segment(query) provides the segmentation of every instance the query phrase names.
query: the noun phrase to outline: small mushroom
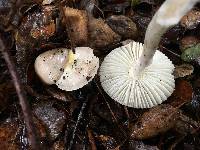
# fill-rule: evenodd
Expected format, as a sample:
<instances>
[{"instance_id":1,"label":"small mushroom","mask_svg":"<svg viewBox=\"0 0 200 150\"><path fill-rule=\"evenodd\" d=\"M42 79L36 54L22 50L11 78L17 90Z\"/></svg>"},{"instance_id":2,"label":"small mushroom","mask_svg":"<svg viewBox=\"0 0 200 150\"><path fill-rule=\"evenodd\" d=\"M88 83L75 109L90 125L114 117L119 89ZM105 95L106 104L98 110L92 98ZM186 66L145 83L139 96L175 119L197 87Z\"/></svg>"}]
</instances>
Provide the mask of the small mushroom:
<instances>
[{"instance_id":1,"label":"small mushroom","mask_svg":"<svg viewBox=\"0 0 200 150\"><path fill-rule=\"evenodd\" d=\"M70 50L65 48L55 49L45 52L41 54L36 58L35 65L35 70L38 75L41 79L41 80L47 84L55 84L61 89L66 91L70 91L75 90L81 88L93 79L96 73L99 66L99 60L98 58L94 56L93 51L91 48L87 47L76 47L75 49L75 53L74 53Z\"/></svg>"},{"instance_id":2,"label":"small mushroom","mask_svg":"<svg viewBox=\"0 0 200 150\"><path fill-rule=\"evenodd\" d=\"M162 35L166 32L168 28L177 24L183 15L187 13L198 0L182 0L178 1L170 0L166 0L159 9L154 16L148 26L145 37L144 45L140 43L136 42L132 42L128 44L121 47L115 49L105 57L100 69L100 80L103 88L108 95L113 99L122 104L126 106L137 108L149 108L162 103L164 101L171 95L174 89L175 85L174 77L172 74L174 69L174 65L172 63L162 52L156 50L160 41Z\"/></svg>"}]
</instances>

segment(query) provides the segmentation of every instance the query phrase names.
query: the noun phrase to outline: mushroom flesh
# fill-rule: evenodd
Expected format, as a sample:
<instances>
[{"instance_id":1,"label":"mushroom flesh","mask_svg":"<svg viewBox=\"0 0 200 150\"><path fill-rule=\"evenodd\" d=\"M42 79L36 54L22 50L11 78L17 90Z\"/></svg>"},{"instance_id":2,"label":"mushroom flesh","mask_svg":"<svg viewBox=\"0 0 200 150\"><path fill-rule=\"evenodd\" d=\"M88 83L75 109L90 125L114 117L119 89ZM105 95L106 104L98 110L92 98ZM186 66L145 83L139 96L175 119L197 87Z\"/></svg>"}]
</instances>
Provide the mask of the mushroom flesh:
<instances>
[{"instance_id":1,"label":"mushroom flesh","mask_svg":"<svg viewBox=\"0 0 200 150\"><path fill-rule=\"evenodd\" d=\"M99 67L99 60L95 55L94 57L93 51L91 48L87 47L76 47L75 49L75 53L71 52L73 51L66 48L64 48L54 49L43 53L38 56L35 61L35 70L37 74L41 79L41 80L47 84L55 84L61 89L66 91L70 91L75 90L81 88L93 79Z\"/></svg>"}]
</instances>

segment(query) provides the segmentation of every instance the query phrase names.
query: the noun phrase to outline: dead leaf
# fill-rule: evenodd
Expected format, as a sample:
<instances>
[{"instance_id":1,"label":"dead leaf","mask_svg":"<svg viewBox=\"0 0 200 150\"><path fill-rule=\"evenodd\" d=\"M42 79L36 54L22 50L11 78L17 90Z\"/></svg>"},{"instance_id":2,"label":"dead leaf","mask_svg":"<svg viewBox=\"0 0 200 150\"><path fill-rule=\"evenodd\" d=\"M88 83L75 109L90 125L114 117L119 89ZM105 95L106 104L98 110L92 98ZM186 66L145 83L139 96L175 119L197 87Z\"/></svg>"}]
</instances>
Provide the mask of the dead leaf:
<instances>
[{"instance_id":1,"label":"dead leaf","mask_svg":"<svg viewBox=\"0 0 200 150\"><path fill-rule=\"evenodd\" d=\"M69 36L70 36L76 46L86 45L85 44L87 43L88 35L88 29L87 27L88 23L88 19L86 11L82 10L74 9L69 7L65 7L63 8L66 21L65 19L65 24L68 32L70 32Z\"/></svg>"},{"instance_id":2,"label":"dead leaf","mask_svg":"<svg viewBox=\"0 0 200 150\"><path fill-rule=\"evenodd\" d=\"M193 36L185 36L187 37L183 37L180 41L179 45L181 52L184 52L184 50L190 47L192 47L199 43L200 41L197 37Z\"/></svg>"},{"instance_id":3,"label":"dead leaf","mask_svg":"<svg viewBox=\"0 0 200 150\"><path fill-rule=\"evenodd\" d=\"M144 144L142 141L129 140L129 149L131 150L135 149L133 150L159 150L157 146L153 146Z\"/></svg>"},{"instance_id":4,"label":"dead leaf","mask_svg":"<svg viewBox=\"0 0 200 150\"><path fill-rule=\"evenodd\" d=\"M9 150L15 150L20 149L20 148L17 142L16 141L17 135L20 129L19 128L19 124L18 126L17 120L13 119L9 119L7 120L3 123L0 126L0 149L4 150L8 149Z\"/></svg>"},{"instance_id":5,"label":"dead leaf","mask_svg":"<svg viewBox=\"0 0 200 150\"><path fill-rule=\"evenodd\" d=\"M105 150L109 150L117 148L118 144L117 146L117 143L113 137L106 135L98 135L100 136L97 135L95 136L99 142L103 145Z\"/></svg>"},{"instance_id":6,"label":"dead leaf","mask_svg":"<svg viewBox=\"0 0 200 150\"><path fill-rule=\"evenodd\" d=\"M106 24L104 20L100 19L98 19L92 18L94 19L90 19L89 24L89 43L90 47L100 49L106 48L105 47L115 43L119 42L121 38L117 33L113 32L113 30Z\"/></svg>"},{"instance_id":7,"label":"dead leaf","mask_svg":"<svg viewBox=\"0 0 200 150\"><path fill-rule=\"evenodd\" d=\"M110 17L106 19L106 21L113 31L117 33L121 36L123 37L121 38L129 38L133 39L137 37L137 31L138 33L136 25L131 19L127 17L122 15L116 16L117 15L114 15L110 16Z\"/></svg>"},{"instance_id":8,"label":"dead leaf","mask_svg":"<svg viewBox=\"0 0 200 150\"><path fill-rule=\"evenodd\" d=\"M172 128L175 124L179 116L179 110L169 105L163 104L158 106L157 106L144 113L139 119L135 125L130 129L131 131L131 138L136 139L147 139L157 135L161 133L163 133Z\"/></svg>"},{"instance_id":9,"label":"dead leaf","mask_svg":"<svg viewBox=\"0 0 200 150\"><path fill-rule=\"evenodd\" d=\"M26 83L27 73L26 75L26 70L28 66L35 58L35 55L37 52L38 47L41 51L41 47L42 43L45 43L52 37L56 34L54 21L55 21L52 16L55 11L55 7L51 6L45 6L40 9L36 9L35 11L30 13L26 16L25 15L21 23L15 36L16 43L16 47L17 53L16 51L16 56L18 67L18 71L23 82Z\"/></svg>"},{"instance_id":10,"label":"dead leaf","mask_svg":"<svg viewBox=\"0 0 200 150\"><path fill-rule=\"evenodd\" d=\"M63 110L60 110L60 111L55 108L54 109L53 103L54 105L54 101L50 100L44 102L42 101L36 105L34 106L33 111L37 119L41 121L41 125L42 124L46 126L46 130L49 131L50 137L53 140L59 135L62 130L65 123L67 117L64 111L63 113Z\"/></svg>"},{"instance_id":11,"label":"dead leaf","mask_svg":"<svg viewBox=\"0 0 200 150\"><path fill-rule=\"evenodd\" d=\"M64 141L60 140L59 140L55 142L54 142L53 146L51 150L64 150L65 148L65 146Z\"/></svg>"},{"instance_id":12,"label":"dead leaf","mask_svg":"<svg viewBox=\"0 0 200 150\"><path fill-rule=\"evenodd\" d=\"M175 90L171 96L169 97L167 103L174 107L179 107L186 103L187 102L188 102L192 100L192 96L193 90L191 85L188 81L182 80L177 80L175 84Z\"/></svg>"},{"instance_id":13,"label":"dead leaf","mask_svg":"<svg viewBox=\"0 0 200 150\"><path fill-rule=\"evenodd\" d=\"M183 17L180 22L181 26L185 27L187 29L193 29L197 27L197 26L200 22L200 11L194 10L192 10L189 12L184 16Z\"/></svg>"}]
</instances>

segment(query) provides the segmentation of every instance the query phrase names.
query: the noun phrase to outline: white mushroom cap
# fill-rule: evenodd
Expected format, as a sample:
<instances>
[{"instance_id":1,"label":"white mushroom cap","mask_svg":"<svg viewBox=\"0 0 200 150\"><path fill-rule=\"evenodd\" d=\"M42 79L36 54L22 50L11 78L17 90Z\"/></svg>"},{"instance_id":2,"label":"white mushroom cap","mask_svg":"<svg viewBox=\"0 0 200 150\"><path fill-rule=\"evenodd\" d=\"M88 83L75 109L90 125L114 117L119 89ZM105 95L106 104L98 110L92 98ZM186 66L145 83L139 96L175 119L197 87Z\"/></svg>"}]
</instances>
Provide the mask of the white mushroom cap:
<instances>
[{"instance_id":1,"label":"white mushroom cap","mask_svg":"<svg viewBox=\"0 0 200 150\"><path fill-rule=\"evenodd\" d=\"M152 63L143 70L144 71L136 75L138 64L138 59L141 55L143 51L143 44L136 42L132 42L126 45L115 49L110 53L106 56L100 68L100 79L102 86L105 91L110 97L118 102L123 105L136 108L149 108L159 104L166 100L170 96L174 89L175 85L174 77L172 73L174 69L174 66L170 60L161 52L157 50L153 56Z\"/></svg>"},{"instance_id":2,"label":"white mushroom cap","mask_svg":"<svg viewBox=\"0 0 200 150\"><path fill-rule=\"evenodd\" d=\"M41 79L41 80L47 84L56 84L59 88L63 90L70 91L75 90L81 88L93 79L99 67L99 60L98 58L94 56L93 51L91 48L87 47L79 47L75 48L75 55L72 51L65 48L59 49L55 49L51 50L39 55L36 59L35 64L35 70L38 75Z\"/></svg>"}]
</instances>

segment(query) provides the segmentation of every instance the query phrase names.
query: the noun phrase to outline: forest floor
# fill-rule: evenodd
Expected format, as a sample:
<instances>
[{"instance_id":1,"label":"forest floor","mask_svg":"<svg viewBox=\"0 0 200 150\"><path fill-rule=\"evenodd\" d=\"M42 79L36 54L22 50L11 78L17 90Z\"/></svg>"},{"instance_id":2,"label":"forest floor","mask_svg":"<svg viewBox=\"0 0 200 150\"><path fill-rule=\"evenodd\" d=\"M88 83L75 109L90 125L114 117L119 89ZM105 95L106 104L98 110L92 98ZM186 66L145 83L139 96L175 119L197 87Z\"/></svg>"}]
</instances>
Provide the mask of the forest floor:
<instances>
[{"instance_id":1,"label":"forest floor","mask_svg":"<svg viewBox=\"0 0 200 150\"><path fill-rule=\"evenodd\" d=\"M72 150L136 150L195 149L199 149L200 141L200 71L200 49L199 45L200 41L200 5L198 4L186 15L182 18L179 24L173 27L164 34L159 45L158 49L168 56L175 66L174 77L175 75L175 89L173 93L165 102L158 106L148 109L136 109L124 106L114 101L104 92L99 79L99 74L88 84L82 88L74 91L68 92L62 91L55 85L46 85L37 76L34 69L34 62L37 56L45 51L57 48L66 48L73 49L79 46L87 46L93 48L95 56L99 57L101 63L106 55L111 51L116 48L123 45L124 41L128 40L132 40L143 43L146 29L152 17L163 2L163 0L46 0L0 0L0 7L0 96L0 149L5 150L29 149Z\"/></svg>"}]
</instances>

